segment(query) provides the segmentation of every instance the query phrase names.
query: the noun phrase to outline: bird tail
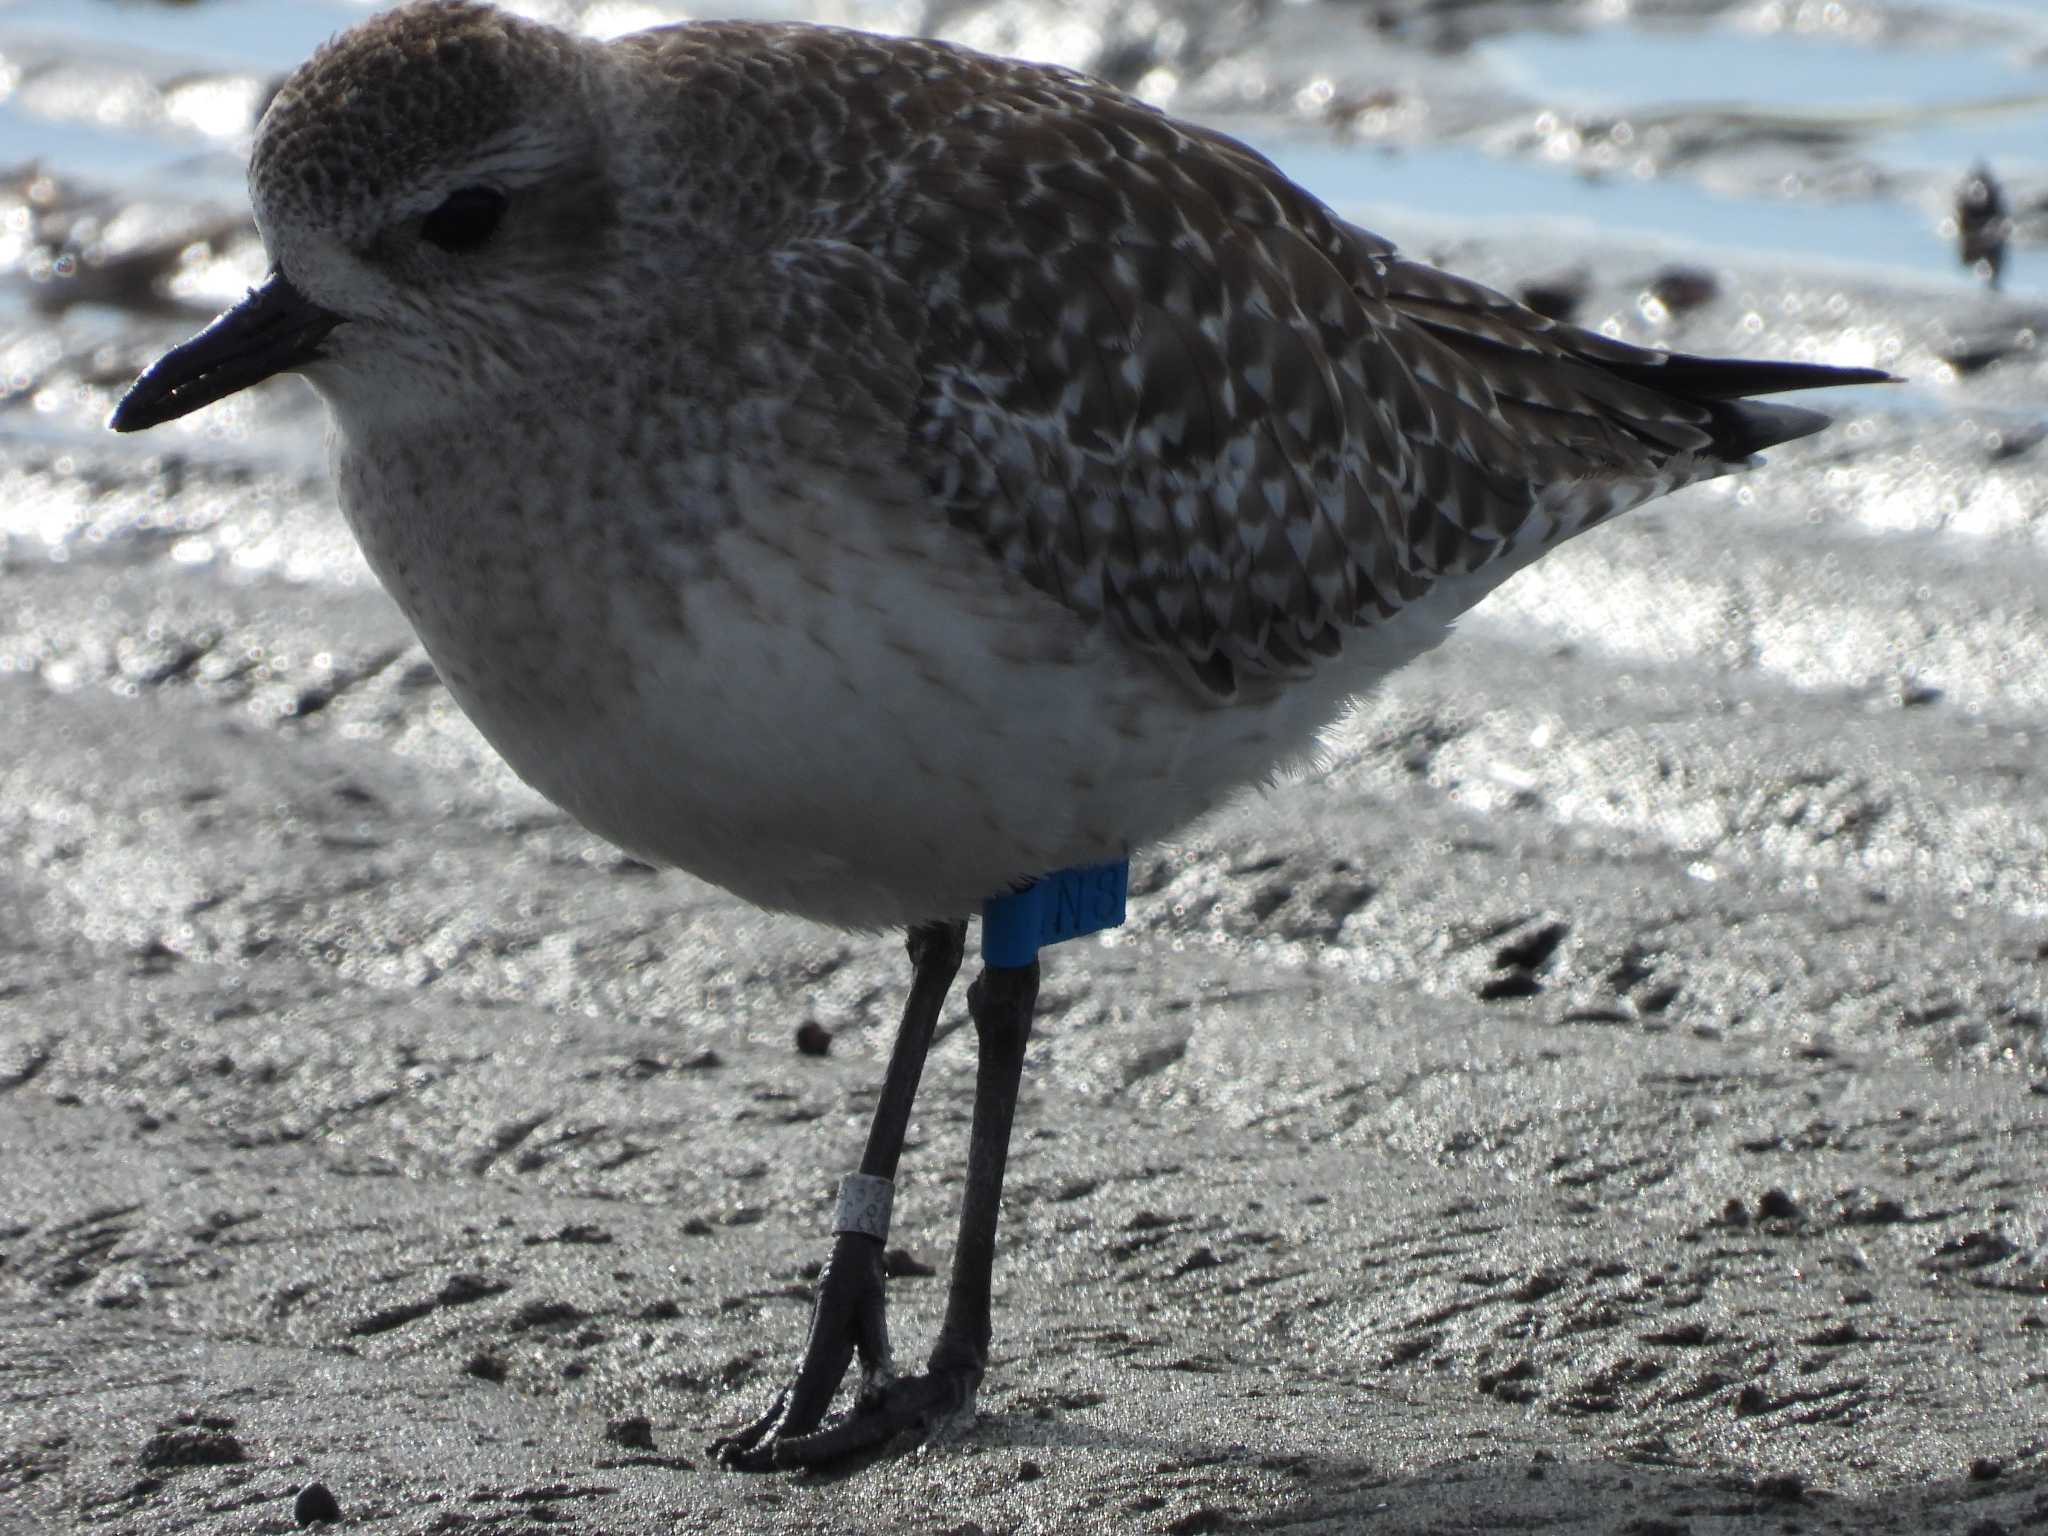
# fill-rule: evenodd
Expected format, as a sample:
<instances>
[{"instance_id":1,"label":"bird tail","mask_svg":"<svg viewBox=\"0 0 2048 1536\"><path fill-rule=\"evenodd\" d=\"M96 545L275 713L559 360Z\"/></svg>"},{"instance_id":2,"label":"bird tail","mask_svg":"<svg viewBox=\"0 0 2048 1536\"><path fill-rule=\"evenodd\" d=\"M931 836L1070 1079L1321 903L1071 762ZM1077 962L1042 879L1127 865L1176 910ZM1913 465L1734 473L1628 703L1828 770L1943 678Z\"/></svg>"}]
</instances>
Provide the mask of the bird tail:
<instances>
[{"instance_id":1,"label":"bird tail","mask_svg":"<svg viewBox=\"0 0 2048 1536\"><path fill-rule=\"evenodd\" d=\"M1709 453L1731 462L1742 462L1760 450L1818 432L1833 420L1827 413L1805 407L1753 400L1749 397L1805 390L1898 381L1883 370L1776 361L1704 357L1682 353L1644 353L1639 361L1598 360L1605 372L1672 399L1693 403L1705 411Z\"/></svg>"}]
</instances>

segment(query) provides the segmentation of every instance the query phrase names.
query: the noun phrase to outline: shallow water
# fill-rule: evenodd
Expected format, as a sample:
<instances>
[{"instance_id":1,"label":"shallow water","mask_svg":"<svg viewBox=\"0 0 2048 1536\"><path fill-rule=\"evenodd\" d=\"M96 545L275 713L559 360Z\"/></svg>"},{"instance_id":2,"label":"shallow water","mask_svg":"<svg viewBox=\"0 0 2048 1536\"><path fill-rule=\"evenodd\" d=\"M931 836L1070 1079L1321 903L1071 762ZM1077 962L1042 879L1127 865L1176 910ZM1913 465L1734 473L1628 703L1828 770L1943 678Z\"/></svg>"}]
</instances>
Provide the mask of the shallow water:
<instances>
[{"instance_id":1,"label":"shallow water","mask_svg":"<svg viewBox=\"0 0 2048 1536\"><path fill-rule=\"evenodd\" d=\"M2038 6L1705 4L1635 7L1616 2L1573 9L1504 5L1438 15L1425 6L1385 8L1377 30L1347 7L1299 5L1263 27L1203 5L1173 9L1150 28L1110 7L825 5L736 9L914 31L933 13L939 35L1100 70L1159 102L1236 125L1335 203L1362 210L1419 206L1441 217L1520 218L1547 213L1594 219L1611 229L1696 243L1859 259L1937 275L1952 271L1952 245L1939 228L1953 185L1974 161L1990 161L2020 207L2038 200L2048 168L2048 10ZM0 9L0 164L36 160L66 172L136 185L197 148L240 145L261 95L249 86L285 72L326 36L377 7L340 0L221 0L182 6L144 0L21 0ZM604 35L691 13L681 5L528 2L519 9ZM1842 220L1831 243L1822 232L1815 206ZM1356 152L1372 143L1409 151L1397 157Z\"/></svg>"}]
</instances>

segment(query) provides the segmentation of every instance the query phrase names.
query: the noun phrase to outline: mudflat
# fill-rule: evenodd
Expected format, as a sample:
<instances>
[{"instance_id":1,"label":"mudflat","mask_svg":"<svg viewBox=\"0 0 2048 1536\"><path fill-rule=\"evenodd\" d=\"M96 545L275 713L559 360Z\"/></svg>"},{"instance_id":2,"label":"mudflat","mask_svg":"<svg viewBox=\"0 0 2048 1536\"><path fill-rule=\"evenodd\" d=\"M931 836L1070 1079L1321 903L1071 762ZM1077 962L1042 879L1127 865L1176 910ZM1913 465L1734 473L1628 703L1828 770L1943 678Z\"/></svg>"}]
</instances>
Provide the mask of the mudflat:
<instances>
[{"instance_id":1,"label":"mudflat","mask_svg":"<svg viewBox=\"0 0 2048 1536\"><path fill-rule=\"evenodd\" d=\"M1423 253L1503 286L1570 270L1580 319L1686 347L1880 362L1917 382L1828 401L1838 428L1591 534L1518 580L1451 642L1365 703L1319 764L1139 859L1124 931L1049 952L998 1261L996 1361L968 1438L822 1479L727 1475L703 1447L760 1407L798 1350L837 1175L855 1164L907 972L898 936L848 936L757 913L706 886L620 858L511 779L453 708L397 614L354 560L317 463L317 411L294 385L149 452L73 429L191 316L21 318L15 344L71 393L0 441L0 973L0 1528L279 1532L331 1512L373 1531L1049 1532L2016 1532L2048 1527L2048 777L2039 362L2026 302L1815 266L1713 264L1685 304L1646 320L1669 256L1556 233L1513 243L1450 230ZM971 1029L934 1050L904 1166L891 1265L897 1349L915 1359L936 1325L972 1087Z\"/></svg>"}]
</instances>

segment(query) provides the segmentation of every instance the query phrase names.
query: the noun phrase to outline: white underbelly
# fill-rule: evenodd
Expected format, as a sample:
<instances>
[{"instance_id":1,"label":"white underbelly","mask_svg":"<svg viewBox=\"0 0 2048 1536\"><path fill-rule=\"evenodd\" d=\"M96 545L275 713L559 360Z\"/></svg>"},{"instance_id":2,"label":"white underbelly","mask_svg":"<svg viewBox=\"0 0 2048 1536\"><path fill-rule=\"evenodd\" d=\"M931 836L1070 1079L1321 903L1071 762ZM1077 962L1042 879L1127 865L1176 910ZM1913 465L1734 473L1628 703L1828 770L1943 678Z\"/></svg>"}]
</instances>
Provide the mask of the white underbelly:
<instances>
[{"instance_id":1,"label":"white underbelly","mask_svg":"<svg viewBox=\"0 0 2048 1536\"><path fill-rule=\"evenodd\" d=\"M499 561L501 592L456 604L429 551L411 550L410 586L387 578L464 710L522 777L593 830L648 861L680 867L758 904L846 927L876 928L972 913L985 898L1050 869L1114 858L1174 830L1306 749L1352 694L1442 635L1443 621L1355 639L1350 656L1268 701L1219 707L1199 700L1151 659L1003 571L973 542L927 514L855 506L783 506L692 547L579 566L586 551L562 548Z\"/></svg>"},{"instance_id":2,"label":"white underbelly","mask_svg":"<svg viewBox=\"0 0 2048 1536\"><path fill-rule=\"evenodd\" d=\"M1068 864L1117 856L1140 840L1196 813L1193 785L1173 794L1194 716L1203 713L1152 666L1021 583L1002 578L965 539L943 528L905 528L892 544L872 516L851 510L758 531L731 528L667 579L646 570L611 578L607 623L555 633L553 645L608 657L559 683L535 678L546 661L521 645L512 664L458 615L421 612L414 619L459 703L523 778L597 832L647 860L678 866L759 904L846 926L877 927L965 913L1018 879Z\"/></svg>"}]
</instances>

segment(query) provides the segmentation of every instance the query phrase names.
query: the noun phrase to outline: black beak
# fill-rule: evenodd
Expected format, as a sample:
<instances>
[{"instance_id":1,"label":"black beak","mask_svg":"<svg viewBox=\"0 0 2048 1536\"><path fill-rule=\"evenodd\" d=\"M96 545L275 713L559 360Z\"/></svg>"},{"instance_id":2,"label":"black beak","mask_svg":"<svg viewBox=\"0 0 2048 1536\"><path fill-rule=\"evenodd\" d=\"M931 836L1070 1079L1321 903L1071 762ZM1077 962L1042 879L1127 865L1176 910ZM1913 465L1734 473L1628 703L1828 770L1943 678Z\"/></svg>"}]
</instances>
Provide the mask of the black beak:
<instances>
[{"instance_id":1,"label":"black beak","mask_svg":"<svg viewBox=\"0 0 2048 1536\"><path fill-rule=\"evenodd\" d=\"M196 336L166 354L138 378L113 412L109 425L119 433L144 430L182 416L280 372L291 371L320 356L319 343L342 319L310 301L275 269L265 281Z\"/></svg>"}]
</instances>

